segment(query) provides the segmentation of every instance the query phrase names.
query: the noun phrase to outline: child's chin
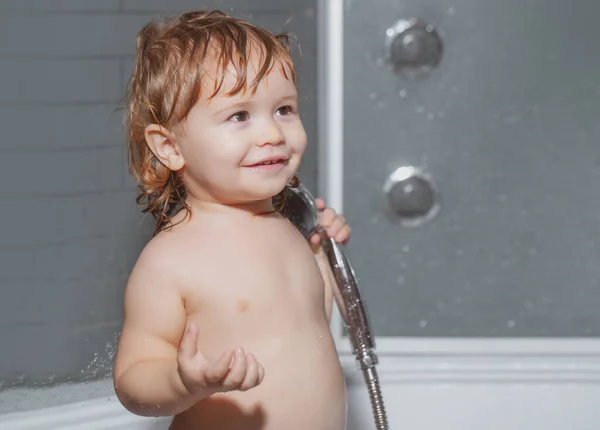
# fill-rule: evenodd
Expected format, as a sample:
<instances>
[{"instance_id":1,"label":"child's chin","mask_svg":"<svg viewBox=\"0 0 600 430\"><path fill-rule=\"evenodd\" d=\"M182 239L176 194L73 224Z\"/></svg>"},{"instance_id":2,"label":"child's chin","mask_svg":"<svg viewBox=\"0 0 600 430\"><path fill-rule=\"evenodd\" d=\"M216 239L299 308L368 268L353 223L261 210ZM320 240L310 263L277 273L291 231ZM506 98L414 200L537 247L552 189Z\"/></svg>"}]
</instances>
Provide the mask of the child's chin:
<instances>
[{"instance_id":1,"label":"child's chin","mask_svg":"<svg viewBox=\"0 0 600 430\"><path fill-rule=\"evenodd\" d=\"M266 184L261 187L257 187L255 190L258 200L270 198L275 196L285 189L286 184L287 185L288 181L280 181L280 183L274 183Z\"/></svg>"}]
</instances>

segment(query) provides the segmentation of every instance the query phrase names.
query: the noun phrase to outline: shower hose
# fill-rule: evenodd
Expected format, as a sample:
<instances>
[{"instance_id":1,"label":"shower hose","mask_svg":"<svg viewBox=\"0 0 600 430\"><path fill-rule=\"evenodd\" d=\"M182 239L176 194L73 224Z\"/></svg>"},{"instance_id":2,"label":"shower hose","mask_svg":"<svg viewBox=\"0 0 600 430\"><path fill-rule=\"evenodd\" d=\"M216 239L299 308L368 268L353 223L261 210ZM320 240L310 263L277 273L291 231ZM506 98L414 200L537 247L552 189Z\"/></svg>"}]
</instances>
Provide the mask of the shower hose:
<instances>
[{"instance_id":1,"label":"shower hose","mask_svg":"<svg viewBox=\"0 0 600 430\"><path fill-rule=\"evenodd\" d=\"M323 240L324 248L342 297L347 316L345 320L346 326L358 367L362 372L369 394L376 430L389 430L387 417L380 384L376 368L378 361L375 351L375 343L371 334L370 325L364 304L361 299L357 279L351 264L342 248L332 239L327 237L325 232L321 230L320 235Z\"/></svg>"}]
</instances>

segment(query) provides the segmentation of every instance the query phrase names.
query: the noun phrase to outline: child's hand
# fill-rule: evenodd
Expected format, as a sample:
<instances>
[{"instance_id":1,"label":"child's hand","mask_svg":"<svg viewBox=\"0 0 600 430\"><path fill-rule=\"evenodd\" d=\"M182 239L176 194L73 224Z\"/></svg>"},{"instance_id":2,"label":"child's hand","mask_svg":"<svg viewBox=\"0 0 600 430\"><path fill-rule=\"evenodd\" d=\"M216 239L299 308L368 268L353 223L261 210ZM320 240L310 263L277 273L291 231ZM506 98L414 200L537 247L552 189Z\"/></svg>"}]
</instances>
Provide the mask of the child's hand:
<instances>
[{"instance_id":1,"label":"child's hand","mask_svg":"<svg viewBox=\"0 0 600 430\"><path fill-rule=\"evenodd\" d=\"M194 324L190 324L182 338L177 358L179 375L186 388L192 393L207 389L214 392L245 391L255 387L261 383L264 377L264 369L252 354L245 354L242 348L224 352L217 361L211 362L197 349L198 329Z\"/></svg>"},{"instance_id":2,"label":"child's hand","mask_svg":"<svg viewBox=\"0 0 600 430\"><path fill-rule=\"evenodd\" d=\"M350 238L351 230L348 224L347 224L344 216L336 213L332 208L327 208L323 199L317 198L315 200L317 208L321 212L319 216L318 224L326 230L329 237L334 239L337 243L347 244ZM319 244L321 240L320 236L317 234L313 234L310 239L311 244L315 246Z\"/></svg>"}]
</instances>

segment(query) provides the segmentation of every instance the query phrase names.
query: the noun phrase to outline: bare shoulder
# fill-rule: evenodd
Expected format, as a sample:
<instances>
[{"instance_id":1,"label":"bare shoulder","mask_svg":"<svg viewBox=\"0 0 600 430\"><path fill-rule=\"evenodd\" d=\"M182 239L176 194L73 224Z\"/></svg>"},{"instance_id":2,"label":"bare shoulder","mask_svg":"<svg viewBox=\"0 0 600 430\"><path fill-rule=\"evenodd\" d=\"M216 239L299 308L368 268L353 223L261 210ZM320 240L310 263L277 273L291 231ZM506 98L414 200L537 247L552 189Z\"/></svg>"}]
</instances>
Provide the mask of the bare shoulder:
<instances>
[{"instance_id":1,"label":"bare shoulder","mask_svg":"<svg viewBox=\"0 0 600 430\"><path fill-rule=\"evenodd\" d=\"M144 294L152 291L156 293L156 290L169 290L173 292L177 289L177 279L181 264L177 256L177 251L176 240L168 236L161 233L149 241L143 249L138 258L131 272L126 288L126 295L131 295Z\"/></svg>"},{"instance_id":2,"label":"bare shoulder","mask_svg":"<svg viewBox=\"0 0 600 430\"><path fill-rule=\"evenodd\" d=\"M184 292L191 278L190 273L194 273L194 282L199 282L198 275L202 273L198 266L207 260L201 257L209 254L207 241L202 232L187 228L187 225L178 225L172 229L161 232L149 241L140 254L133 268L126 288L125 299L126 312L128 306L134 306L138 303L143 303L153 297L171 298L171 300L182 300Z\"/></svg>"}]
</instances>

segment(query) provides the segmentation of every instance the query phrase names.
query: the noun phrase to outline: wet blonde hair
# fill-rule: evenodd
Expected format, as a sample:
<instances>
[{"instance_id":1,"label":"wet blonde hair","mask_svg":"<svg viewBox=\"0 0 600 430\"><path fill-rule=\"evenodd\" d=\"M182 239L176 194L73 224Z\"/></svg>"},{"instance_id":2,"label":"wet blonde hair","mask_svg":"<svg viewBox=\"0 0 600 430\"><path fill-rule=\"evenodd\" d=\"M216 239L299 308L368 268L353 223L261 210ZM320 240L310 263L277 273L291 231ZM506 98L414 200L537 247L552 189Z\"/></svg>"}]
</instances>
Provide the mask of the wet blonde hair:
<instances>
[{"instance_id":1,"label":"wet blonde hair","mask_svg":"<svg viewBox=\"0 0 600 430\"><path fill-rule=\"evenodd\" d=\"M216 10L198 10L185 13L180 16L151 22L142 28L137 37L137 51L134 68L128 85L126 98L128 107L125 118L125 124L128 135L128 162L130 171L137 181L141 192L135 202L146 207L143 212L152 214L156 221L155 234L171 226L173 216L183 209L190 215L190 209L186 202L186 191L181 177L159 162L148 146L145 139L145 130L148 125L155 124L170 129L184 121L204 90L203 81L207 69L216 70L215 84L208 98L212 98L220 92L228 69L231 65L237 74L236 85L225 95L230 96L249 89L254 92L262 79L276 66L280 66L286 78L296 83L296 74L290 53L290 37L286 34L274 35L264 29ZM260 60L256 77L251 83L247 83L247 71L252 52L258 52ZM285 190L273 198L275 206L279 211L284 203ZM298 180L295 176L288 186L298 186ZM211 67L202 67L209 62Z\"/></svg>"}]
</instances>

